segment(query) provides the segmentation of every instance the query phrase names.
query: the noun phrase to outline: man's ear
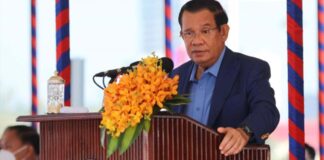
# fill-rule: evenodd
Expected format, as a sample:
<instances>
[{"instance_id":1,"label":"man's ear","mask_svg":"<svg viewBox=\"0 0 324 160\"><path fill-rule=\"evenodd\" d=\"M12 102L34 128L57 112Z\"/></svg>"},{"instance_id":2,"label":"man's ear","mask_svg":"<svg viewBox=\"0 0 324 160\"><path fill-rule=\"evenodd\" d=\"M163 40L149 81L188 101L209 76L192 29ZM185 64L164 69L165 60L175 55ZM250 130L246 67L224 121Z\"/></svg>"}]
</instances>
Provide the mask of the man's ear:
<instances>
[{"instance_id":1,"label":"man's ear","mask_svg":"<svg viewBox=\"0 0 324 160\"><path fill-rule=\"evenodd\" d=\"M16 153L15 152L15 156L17 160L26 159L26 158L29 159L30 159L30 158L33 154L34 150L33 152L33 148L32 145L28 144L24 144L21 148L23 147L25 148L20 151Z\"/></svg>"},{"instance_id":2,"label":"man's ear","mask_svg":"<svg viewBox=\"0 0 324 160\"><path fill-rule=\"evenodd\" d=\"M26 145L28 146L27 150L33 152L34 152L34 149L32 145L30 144Z\"/></svg>"},{"instance_id":3,"label":"man's ear","mask_svg":"<svg viewBox=\"0 0 324 160\"><path fill-rule=\"evenodd\" d=\"M29 158L31 158L35 156L36 155L36 151L35 153L33 146L29 144L27 146L26 152L24 156L25 157L28 159Z\"/></svg>"},{"instance_id":4,"label":"man's ear","mask_svg":"<svg viewBox=\"0 0 324 160\"><path fill-rule=\"evenodd\" d=\"M228 37L228 35L230 28L228 24L223 24L221 27L221 32L220 32L222 37L224 41L226 41Z\"/></svg>"}]
</instances>

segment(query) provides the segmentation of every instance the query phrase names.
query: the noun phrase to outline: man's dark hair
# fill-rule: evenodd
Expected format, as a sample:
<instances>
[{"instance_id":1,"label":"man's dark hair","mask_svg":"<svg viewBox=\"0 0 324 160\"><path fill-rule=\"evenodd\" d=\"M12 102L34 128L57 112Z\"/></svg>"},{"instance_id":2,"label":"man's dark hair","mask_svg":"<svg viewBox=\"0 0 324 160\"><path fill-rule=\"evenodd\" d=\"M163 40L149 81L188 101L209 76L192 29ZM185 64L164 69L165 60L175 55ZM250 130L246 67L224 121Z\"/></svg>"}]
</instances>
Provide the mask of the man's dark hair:
<instances>
[{"instance_id":1,"label":"man's dark hair","mask_svg":"<svg viewBox=\"0 0 324 160\"><path fill-rule=\"evenodd\" d=\"M309 144L305 143L305 151L308 152L311 158L311 159L315 159L315 149L311 146Z\"/></svg>"},{"instance_id":2,"label":"man's dark hair","mask_svg":"<svg viewBox=\"0 0 324 160\"><path fill-rule=\"evenodd\" d=\"M16 126L11 126L7 127L6 131L15 131L18 137L21 141L24 144L28 144L32 145L36 154L39 155L39 136L37 132L34 128L22 125L14 125Z\"/></svg>"},{"instance_id":3,"label":"man's dark hair","mask_svg":"<svg viewBox=\"0 0 324 160\"><path fill-rule=\"evenodd\" d=\"M214 14L214 18L216 25L220 31L220 27L224 24L226 24L228 23L228 19L227 15L225 11L219 2L214 0L191 0L184 4L181 9L178 17L178 21L180 25L181 28L182 26L182 16L184 11L192 12L196 12L206 9L213 13Z\"/></svg>"}]
</instances>

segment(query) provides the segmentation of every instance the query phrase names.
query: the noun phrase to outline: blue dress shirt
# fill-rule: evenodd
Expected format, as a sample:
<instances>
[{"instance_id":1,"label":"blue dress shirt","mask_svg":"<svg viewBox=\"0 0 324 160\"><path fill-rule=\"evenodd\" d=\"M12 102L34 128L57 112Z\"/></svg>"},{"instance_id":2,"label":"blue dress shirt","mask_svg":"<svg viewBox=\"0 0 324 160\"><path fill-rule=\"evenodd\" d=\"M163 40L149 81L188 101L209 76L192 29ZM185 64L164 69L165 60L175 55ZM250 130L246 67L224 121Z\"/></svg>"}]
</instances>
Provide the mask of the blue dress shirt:
<instances>
[{"instance_id":1,"label":"blue dress shirt","mask_svg":"<svg viewBox=\"0 0 324 160\"><path fill-rule=\"evenodd\" d=\"M211 67L204 71L204 72L199 80L198 81L195 77L197 69L198 66L195 64L191 73L189 83L190 81L190 97L191 101L188 105L188 107L186 111L186 115L194 119L203 124L207 125L210 108L211 104L211 100L216 82L216 80L220 66L224 56L225 50L225 48L224 48L218 60Z\"/></svg>"}]
</instances>

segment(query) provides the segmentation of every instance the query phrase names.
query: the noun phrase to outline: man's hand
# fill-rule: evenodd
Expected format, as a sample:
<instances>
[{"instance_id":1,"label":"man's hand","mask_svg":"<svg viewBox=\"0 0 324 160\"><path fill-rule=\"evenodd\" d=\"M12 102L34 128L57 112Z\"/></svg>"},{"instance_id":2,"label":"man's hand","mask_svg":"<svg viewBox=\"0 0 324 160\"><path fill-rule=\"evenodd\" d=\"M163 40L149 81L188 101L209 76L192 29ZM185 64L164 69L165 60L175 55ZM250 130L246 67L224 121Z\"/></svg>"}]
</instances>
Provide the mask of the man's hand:
<instances>
[{"instance_id":1,"label":"man's hand","mask_svg":"<svg viewBox=\"0 0 324 160\"><path fill-rule=\"evenodd\" d=\"M219 147L220 150L222 154L226 155L224 156L233 155L239 153L247 143L249 139L249 135L246 134L243 130L244 129L238 128L224 127L220 127L216 129L218 130L217 131L222 134L226 134L225 135Z\"/></svg>"}]
</instances>

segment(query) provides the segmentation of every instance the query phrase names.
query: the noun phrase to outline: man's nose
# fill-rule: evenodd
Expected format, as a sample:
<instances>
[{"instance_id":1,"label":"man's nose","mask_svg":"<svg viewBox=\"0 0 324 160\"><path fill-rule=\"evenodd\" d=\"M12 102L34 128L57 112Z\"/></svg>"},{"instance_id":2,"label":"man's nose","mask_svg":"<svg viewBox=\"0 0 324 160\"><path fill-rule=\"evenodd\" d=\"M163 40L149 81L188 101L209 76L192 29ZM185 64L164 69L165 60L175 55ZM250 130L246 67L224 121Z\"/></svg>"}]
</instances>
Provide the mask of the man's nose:
<instances>
[{"instance_id":1,"label":"man's nose","mask_svg":"<svg viewBox=\"0 0 324 160\"><path fill-rule=\"evenodd\" d=\"M199 33L195 34L195 35L192 40L192 45L202 45L204 42L204 40L200 33Z\"/></svg>"}]
</instances>

